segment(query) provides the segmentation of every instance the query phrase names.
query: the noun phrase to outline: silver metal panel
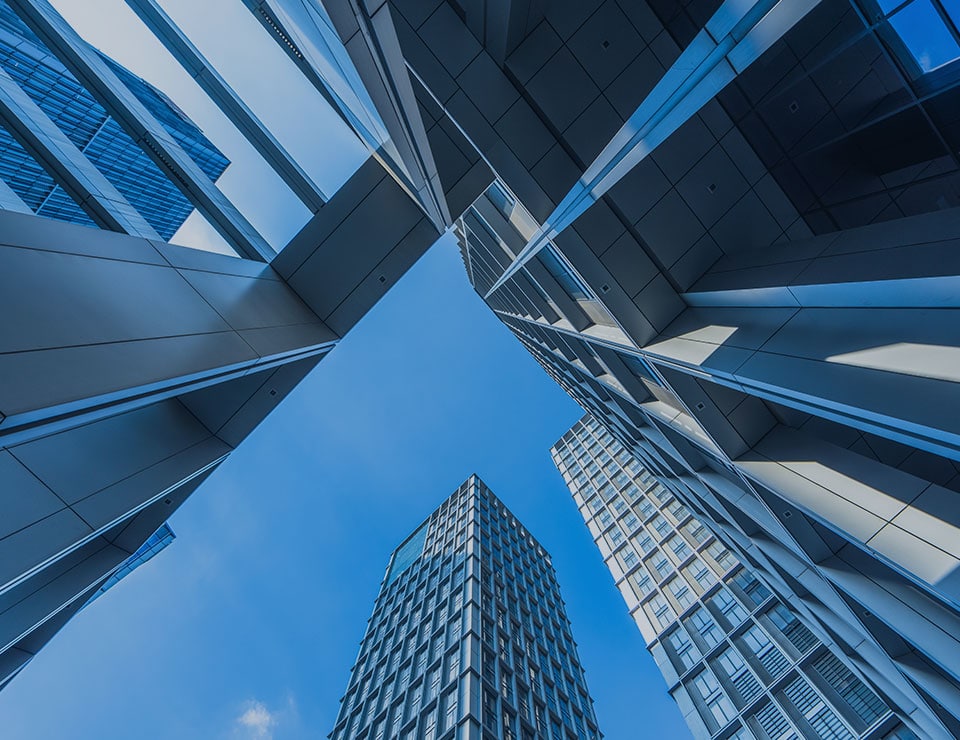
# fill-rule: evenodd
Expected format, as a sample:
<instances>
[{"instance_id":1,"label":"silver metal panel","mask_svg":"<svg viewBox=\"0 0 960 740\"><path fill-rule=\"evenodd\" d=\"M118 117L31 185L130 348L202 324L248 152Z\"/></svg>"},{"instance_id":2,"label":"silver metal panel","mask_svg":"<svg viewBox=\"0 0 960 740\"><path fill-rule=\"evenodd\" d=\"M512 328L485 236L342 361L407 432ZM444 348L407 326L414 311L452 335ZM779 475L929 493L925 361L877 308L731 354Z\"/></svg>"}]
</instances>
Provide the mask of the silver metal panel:
<instances>
[{"instance_id":1,"label":"silver metal panel","mask_svg":"<svg viewBox=\"0 0 960 740\"><path fill-rule=\"evenodd\" d=\"M11 450L35 476L69 504L116 483L200 442L209 436L209 431L176 401L168 401L17 446ZM90 460L96 460L97 464L91 465Z\"/></svg>"}]
</instances>

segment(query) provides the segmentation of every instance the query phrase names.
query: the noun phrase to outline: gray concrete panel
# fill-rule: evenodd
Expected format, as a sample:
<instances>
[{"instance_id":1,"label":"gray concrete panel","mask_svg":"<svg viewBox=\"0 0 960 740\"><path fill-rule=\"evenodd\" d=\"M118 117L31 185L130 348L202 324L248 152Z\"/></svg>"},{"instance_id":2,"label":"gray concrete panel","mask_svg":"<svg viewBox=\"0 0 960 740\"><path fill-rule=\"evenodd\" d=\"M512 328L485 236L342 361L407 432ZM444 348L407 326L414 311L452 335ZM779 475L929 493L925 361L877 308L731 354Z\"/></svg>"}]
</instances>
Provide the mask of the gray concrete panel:
<instances>
[{"instance_id":1,"label":"gray concrete panel","mask_svg":"<svg viewBox=\"0 0 960 740\"><path fill-rule=\"evenodd\" d=\"M131 516L132 512L138 511L149 500L159 494L172 491L197 471L218 460L230 452L232 448L219 439L209 437L204 440L138 471L117 482L73 503L71 509L97 530L101 529Z\"/></svg>"},{"instance_id":2,"label":"gray concrete panel","mask_svg":"<svg viewBox=\"0 0 960 740\"><path fill-rule=\"evenodd\" d=\"M129 553L135 552L160 525L216 470L216 466L211 466L190 479L129 519L105 536L116 546Z\"/></svg>"},{"instance_id":3,"label":"gray concrete panel","mask_svg":"<svg viewBox=\"0 0 960 740\"><path fill-rule=\"evenodd\" d=\"M263 373L264 379L262 384L240 405L234 409L232 414L217 430L217 436L228 444L238 446L256 427L316 365L317 358L310 357L283 365L274 370Z\"/></svg>"},{"instance_id":4,"label":"gray concrete panel","mask_svg":"<svg viewBox=\"0 0 960 740\"><path fill-rule=\"evenodd\" d=\"M163 265L167 263L159 253L154 243L145 239L133 239L126 235L108 231L76 226L52 219L5 211L0 211L0 244L36 250L120 260L149 264Z\"/></svg>"},{"instance_id":5,"label":"gray concrete panel","mask_svg":"<svg viewBox=\"0 0 960 740\"><path fill-rule=\"evenodd\" d=\"M410 268L440 236L432 224L424 220L420 220L405 234L391 251L357 285L329 315L327 322L332 329L341 333L349 331L386 292L405 271Z\"/></svg>"},{"instance_id":6,"label":"gray concrete panel","mask_svg":"<svg viewBox=\"0 0 960 740\"><path fill-rule=\"evenodd\" d=\"M25 467L7 451L0 449L0 490L6 492L0 504L2 511L0 515L0 539L47 516L64 507L64 502L45 486Z\"/></svg>"},{"instance_id":7,"label":"gray concrete panel","mask_svg":"<svg viewBox=\"0 0 960 740\"><path fill-rule=\"evenodd\" d=\"M13 447L11 451L35 476L68 503L72 503L138 472L198 443L209 436L209 431L175 401L167 401ZM91 460L99 461L98 465L90 465Z\"/></svg>"},{"instance_id":8,"label":"gray concrete panel","mask_svg":"<svg viewBox=\"0 0 960 740\"><path fill-rule=\"evenodd\" d=\"M181 335L229 331L229 325L172 269L130 262L84 258L79 256L0 246L0 260L3 266L0 288L0 311L7 316L18 315L28 320L5 322L0 332L0 352L4 353ZM38 293L39 284L46 288Z\"/></svg>"},{"instance_id":9,"label":"gray concrete panel","mask_svg":"<svg viewBox=\"0 0 960 740\"><path fill-rule=\"evenodd\" d=\"M70 555L55 567L49 568L39 577L34 578L27 584L0 596L0 650L16 643L59 609L77 599L108 575L110 571L120 564L130 554L99 539Z\"/></svg>"},{"instance_id":10,"label":"gray concrete panel","mask_svg":"<svg viewBox=\"0 0 960 740\"><path fill-rule=\"evenodd\" d=\"M0 590L4 590L12 582L16 581L62 551L72 547L76 542L92 533L93 529L71 511L64 509L0 539Z\"/></svg>"},{"instance_id":11,"label":"gray concrete panel","mask_svg":"<svg viewBox=\"0 0 960 740\"><path fill-rule=\"evenodd\" d=\"M235 332L216 333L18 352L0 355L0 408L7 418L3 420L3 427L8 428L67 413L77 413L88 407L134 399L145 392L161 392L193 382L199 382L227 371L238 371L257 362L256 352Z\"/></svg>"}]
</instances>

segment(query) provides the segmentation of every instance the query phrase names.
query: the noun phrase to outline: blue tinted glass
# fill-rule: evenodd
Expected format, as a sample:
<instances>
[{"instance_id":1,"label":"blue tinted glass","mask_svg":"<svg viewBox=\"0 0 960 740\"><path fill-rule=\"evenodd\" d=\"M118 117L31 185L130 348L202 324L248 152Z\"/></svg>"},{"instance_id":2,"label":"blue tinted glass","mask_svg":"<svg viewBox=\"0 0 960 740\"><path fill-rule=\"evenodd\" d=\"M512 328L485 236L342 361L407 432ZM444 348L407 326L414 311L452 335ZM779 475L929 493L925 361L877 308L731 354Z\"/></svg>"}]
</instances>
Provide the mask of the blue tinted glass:
<instances>
[{"instance_id":1,"label":"blue tinted glass","mask_svg":"<svg viewBox=\"0 0 960 740\"><path fill-rule=\"evenodd\" d=\"M396 551L386 580L387 586L391 583L417 560L423 552L424 545L430 524L425 523Z\"/></svg>"},{"instance_id":2,"label":"blue tinted glass","mask_svg":"<svg viewBox=\"0 0 960 740\"><path fill-rule=\"evenodd\" d=\"M938 68L960 57L960 47L930 0L916 0L889 19L890 26L895 30L923 72L928 72Z\"/></svg>"},{"instance_id":3,"label":"blue tinted glass","mask_svg":"<svg viewBox=\"0 0 960 740\"><path fill-rule=\"evenodd\" d=\"M557 281L568 295L575 300L580 301L590 299L583 287L558 256L553 252L552 248L549 247L540 251L538 256L544 266Z\"/></svg>"},{"instance_id":4,"label":"blue tinted glass","mask_svg":"<svg viewBox=\"0 0 960 740\"><path fill-rule=\"evenodd\" d=\"M960 27L960 0L940 0L943 6L953 23L959 27Z\"/></svg>"}]
</instances>

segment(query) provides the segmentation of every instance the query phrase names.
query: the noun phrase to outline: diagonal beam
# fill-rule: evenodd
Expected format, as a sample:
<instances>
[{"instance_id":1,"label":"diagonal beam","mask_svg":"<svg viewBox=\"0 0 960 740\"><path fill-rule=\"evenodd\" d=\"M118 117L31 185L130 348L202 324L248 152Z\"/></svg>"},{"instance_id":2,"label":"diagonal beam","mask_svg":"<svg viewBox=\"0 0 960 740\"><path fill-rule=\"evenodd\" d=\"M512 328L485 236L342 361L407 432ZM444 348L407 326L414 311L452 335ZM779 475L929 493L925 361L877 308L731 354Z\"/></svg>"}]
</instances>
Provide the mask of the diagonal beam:
<instances>
[{"instance_id":1,"label":"diagonal beam","mask_svg":"<svg viewBox=\"0 0 960 740\"><path fill-rule=\"evenodd\" d=\"M33 214L33 212L27 204L10 187L6 182L0 179L0 210L11 211L27 214Z\"/></svg>"},{"instance_id":2,"label":"diagonal beam","mask_svg":"<svg viewBox=\"0 0 960 740\"><path fill-rule=\"evenodd\" d=\"M9 0L8 4L70 71L78 81L94 95L107 111L130 135L211 224L242 256L259 261L269 261L275 254L274 250L147 109L126 87L92 47L77 34L47 0Z\"/></svg>"},{"instance_id":3,"label":"diagonal beam","mask_svg":"<svg viewBox=\"0 0 960 740\"><path fill-rule=\"evenodd\" d=\"M585 172L486 295L490 296L530 259L582 214L633 168L713 98L818 4L821 0L726 0Z\"/></svg>"},{"instance_id":4,"label":"diagonal beam","mask_svg":"<svg viewBox=\"0 0 960 740\"><path fill-rule=\"evenodd\" d=\"M327 198L320 188L298 164L267 128L159 5L155 0L125 0L128 4L171 54L189 74L300 200L314 213L322 207Z\"/></svg>"},{"instance_id":5,"label":"diagonal beam","mask_svg":"<svg viewBox=\"0 0 960 740\"><path fill-rule=\"evenodd\" d=\"M314 3L298 5L282 0L243 0L244 4L311 83L328 99L344 120L424 210L438 229L443 230L451 221L405 65L387 5L383 4L370 14L347 0L338 0L328 9Z\"/></svg>"},{"instance_id":6,"label":"diagonal beam","mask_svg":"<svg viewBox=\"0 0 960 740\"><path fill-rule=\"evenodd\" d=\"M64 189L97 224L103 228L146 238L160 239L158 234L114 186L4 70L0 68L0 115L10 133ZM28 214L29 209L20 201Z\"/></svg>"}]
</instances>

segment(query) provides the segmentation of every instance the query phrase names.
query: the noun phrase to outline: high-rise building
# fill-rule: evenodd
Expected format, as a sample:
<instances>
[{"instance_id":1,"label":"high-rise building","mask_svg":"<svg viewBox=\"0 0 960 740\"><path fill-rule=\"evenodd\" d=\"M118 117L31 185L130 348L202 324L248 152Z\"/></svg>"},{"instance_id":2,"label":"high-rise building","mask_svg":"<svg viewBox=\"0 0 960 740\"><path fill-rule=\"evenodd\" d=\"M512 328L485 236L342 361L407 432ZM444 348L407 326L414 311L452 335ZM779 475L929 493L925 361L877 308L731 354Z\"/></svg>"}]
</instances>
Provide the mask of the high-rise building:
<instances>
[{"instance_id":1,"label":"high-rise building","mask_svg":"<svg viewBox=\"0 0 960 740\"><path fill-rule=\"evenodd\" d=\"M945 0L608 0L597 2L394 0L380 4L360 26L406 58L416 88L430 91L424 112L481 154L497 180L457 224L466 270L478 293L553 376L815 631L856 662L871 689L930 737L960 737L960 427L956 413L960 360L957 242L960 237L960 138L956 114L960 92L960 11Z\"/></svg>"},{"instance_id":2,"label":"high-rise building","mask_svg":"<svg viewBox=\"0 0 960 740\"><path fill-rule=\"evenodd\" d=\"M482 738L510 740L597 740L601 737L549 554L480 479L472 475L393 552L330 739L475 740Z\"/></svg>"},{"instance_id":3,"label":"high-rise building","mask_svg":"<svg viewBox=\"0 0 960 740\"><path fill-rule=\"evenodd\" d=\"M170 239L193 210L193 205L112 117L4 2L0 1L0 68L92 164L143 217L162 239ZM45 161L45 152L34 145L33 138L43 134L39 127L29 132L14 119L3 116L4 127L0 128L0 177L31 210L39 215L92 226L96 223L84 209L85 203L75 201L37 160ZM230 163L176 105L158 90L105 56L100 56L136 97L158 120L170 136L176 139L211 181L216 181Z\"/></svg>"},{"instance_id":4,"label":"high-rise building","mask_svg":"<svg viewBox=\"0 0 960 740\"><path fill-rule=\"evenodd\" d=\"M960 37L955 3L944 0L607 0L597 2L506 0L244 1L263 29L370 150L371 158L337 194L324 194L153 0L126 0L314 217L278 255L105 61L43 0L5 1L243 259L222 261L162 244L151 225L8 75L0 76L5 123L18 122L41 164L104 231L39 219L10 188L0 188L0 220L0 307L19 321L0 324L0 593L37 594L60 560L103 548L111 569L129 555L286 393L445 229L456 223L468 275L481 296L551 374L804 621L850 659L873 691L929 738L960 737L960 427L957 420L958 296ZM147 516L140 529L122 522Z\"/></svg>"},{"instance_id":5,"label":"high-rise building","mask_svg":"<svg viewBox=\"0 0 960 740\"><path fill-rule=\"evenodd\" d=\"M287 244L270 244L214 182L227 161L165 95L111 61L83 40L47 0L5 0L0 6L0 311L0 539L0 686L8 680L143 547L163 523L382 296L490 182L493 176L482 159L419 107L428 103L422 90L415 95L406 69L371 37L351 42L353 61L344 43L359 20L345 2L329 15L324 7L278 0L247 1L267 40L283 50L319 97L333 107L371 156L335 193L325 192L268 128L154 0L127 0L131 8L263 161L310 216ZM165 242L194 208L238 255L213 254ZM326 134L311 143L318 148L330 146ZM441 150L438 142L454 142L454 149Z\"/></svg>"},{"instance_id":6,"label":"high-rise building","mask_svg":"<svg viewBox=\"0 0 960 740\"><path fill-rule=\"evenodd\" d=\"M843 655L832 652L666 488L593 418L586 415L557 442L551 453L629 609L695 738L772 738L916 740L917 736L854 674Z\"/></svg>"}]
</instances>

